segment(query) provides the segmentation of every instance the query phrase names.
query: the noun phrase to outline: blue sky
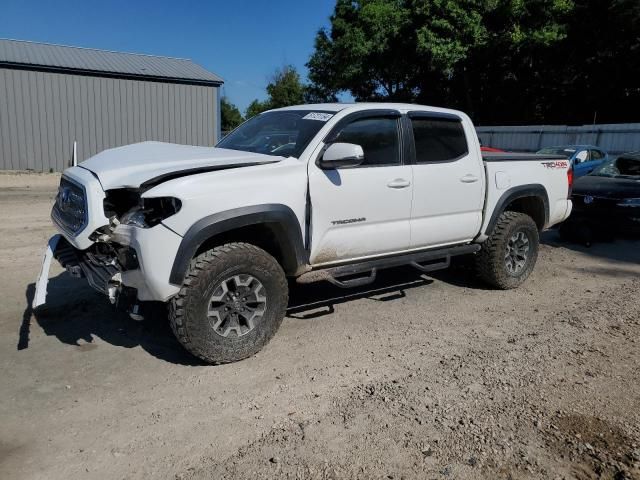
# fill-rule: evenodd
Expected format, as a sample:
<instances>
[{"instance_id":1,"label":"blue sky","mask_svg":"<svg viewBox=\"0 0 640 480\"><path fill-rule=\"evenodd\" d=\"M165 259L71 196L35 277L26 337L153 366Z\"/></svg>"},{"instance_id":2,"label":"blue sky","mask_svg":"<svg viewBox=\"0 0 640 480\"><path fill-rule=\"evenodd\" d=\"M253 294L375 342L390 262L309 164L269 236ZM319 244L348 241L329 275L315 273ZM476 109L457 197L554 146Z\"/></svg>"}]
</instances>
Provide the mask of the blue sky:
<instances>
[{"instance_id":1,"label":"blue sky","mask_svg":"<svg viewBox=\"0 0 640 480\"><path fill-rule=\"evenodd\" d=\"M315 34L320 27L327 25L336 0L245 0L213 1L113 0L55 1L0 0L0 37L120 51L189 58L225 78L225 95L243 110L255 98L263 99L269 78L276 68L288 64L294 65L302 75L306 76L305 64L312 51Z\"/></svg>"}]
</instances>

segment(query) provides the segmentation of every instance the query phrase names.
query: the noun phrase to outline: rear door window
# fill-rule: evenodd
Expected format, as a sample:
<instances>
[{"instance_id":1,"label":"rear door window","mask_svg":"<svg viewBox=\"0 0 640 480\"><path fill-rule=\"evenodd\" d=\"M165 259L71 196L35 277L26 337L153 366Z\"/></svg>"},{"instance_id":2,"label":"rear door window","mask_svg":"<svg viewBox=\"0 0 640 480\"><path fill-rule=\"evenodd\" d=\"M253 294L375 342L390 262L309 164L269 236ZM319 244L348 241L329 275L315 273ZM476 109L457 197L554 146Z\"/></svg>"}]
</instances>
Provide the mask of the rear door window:
<instances>
[{"instance_id":1,"label":"rear door window","mask_svg":"<svg viewBox=\"0 0 640 480\"><path fill-rule=\"evenodd\" d=\"M414 136L416 163L445 162L454 161L464 156L468 153L468 145L463 126L461 121L456 119L423 117L416 116L411 118L412 129Z\"/></svg>"}]
</instances>

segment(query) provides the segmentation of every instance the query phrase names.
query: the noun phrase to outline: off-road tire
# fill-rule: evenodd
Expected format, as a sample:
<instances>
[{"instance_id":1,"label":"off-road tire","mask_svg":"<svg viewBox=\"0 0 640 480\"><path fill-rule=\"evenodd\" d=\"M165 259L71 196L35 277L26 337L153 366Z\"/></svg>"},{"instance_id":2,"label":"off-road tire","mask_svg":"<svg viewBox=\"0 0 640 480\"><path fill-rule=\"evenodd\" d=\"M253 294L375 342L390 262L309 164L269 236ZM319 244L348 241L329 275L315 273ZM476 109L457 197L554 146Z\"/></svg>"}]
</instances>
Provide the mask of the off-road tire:
<instances>
[{"instance_id":1,"label":"off-road tire","mask_svg":"<svg viewBox=\"0 0 640 480\"><path fill-rule=\"evenodd\" d=\"M505 211L500 216L489 238L483 243L480 251L476 256L476 270L480 278L491 286L504 290L517 288L528 278L535 266L538 254L539 244L539 234L537 226L531 217L519 212ZM528 239L529 247L524 266L518 273L510 272L505 261L508 250L509 240L519 232L523 232Z\"/></svg>"},{"instance_id":2,"label":"off-road tire","mask_svg":"<svg viewBox=\"0 0 640 480\"><path fill-rule=\"evenodd\" d=\"M280 326L285 315L288 299L288 286L285 274L276 260L265 251L253 245L245 243L229 243L204 252L192 259L179 293L171 300L169 308L169 318L171 327L177 339L190 353L209 364L218 364L234 362L256 354L268 343ZM213 329L213 321L207 314L213 293L220 283L235 275L250 275L261 282L266 292L266 307L263 315L252 330L241 336L230 335L226 337L220 335Z\"/></svg>"}]
</instances>

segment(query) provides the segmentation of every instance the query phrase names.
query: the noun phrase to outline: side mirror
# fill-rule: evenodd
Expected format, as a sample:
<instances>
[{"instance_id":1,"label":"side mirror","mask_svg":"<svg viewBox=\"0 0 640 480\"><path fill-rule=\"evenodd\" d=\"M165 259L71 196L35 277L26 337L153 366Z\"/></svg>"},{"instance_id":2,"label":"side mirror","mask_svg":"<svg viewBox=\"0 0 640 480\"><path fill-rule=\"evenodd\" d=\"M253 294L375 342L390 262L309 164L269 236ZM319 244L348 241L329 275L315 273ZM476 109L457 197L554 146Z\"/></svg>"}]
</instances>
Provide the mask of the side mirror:
<instances>
[{"instance_id":1,"label":"side mirror","mask_svg":"<svg viewBox=\"0 0 640 480\"><path fill-rule=\"evenodd\" d=\"M345 167L352 167L360 165L364 160L364 152L361 146L359 145L348 143L332 143L325 151L319 163L319 167L322 169L333 169Z\"/></svg>"}]
</instances>

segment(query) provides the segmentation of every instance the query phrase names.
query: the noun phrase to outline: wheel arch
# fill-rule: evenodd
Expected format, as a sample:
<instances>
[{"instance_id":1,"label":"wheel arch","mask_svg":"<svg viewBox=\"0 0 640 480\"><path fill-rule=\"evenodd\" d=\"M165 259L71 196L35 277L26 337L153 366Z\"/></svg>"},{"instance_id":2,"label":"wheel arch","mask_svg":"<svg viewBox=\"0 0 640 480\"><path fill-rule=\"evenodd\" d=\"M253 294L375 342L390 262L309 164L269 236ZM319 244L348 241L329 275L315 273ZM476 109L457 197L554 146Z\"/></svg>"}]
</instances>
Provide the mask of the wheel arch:
<instances>
[{"instance_id":1,"label":"wheel arch","mask_svg":"<svg viewBox=\"0 0 640 480\"><path fill-rule=\"evenodd\" d=\"M305 249L300 224L294 212L288 206L280 204L261 205L237 208L204 217L192 225L184 236L174 260L169 279L170 283L178 286L182 284L191 260L198 254L205 250L225 243L243 241L262 248L278 260L286 274L292 276L299 273L302 266L308 263L308 255Z\"/></svg>"},{"instance_id":2,"label":"wheel arch","mask_svg":"<svg viewBox=\"0 0 640 480\"><path fill-rule=\"evenodd\" d=\"M543 185L539 184L529 184L514 187L504 192L497 202L487 226L484 231L484 235L490 235L494 228L501 214L505 211L515 211L529 215L534 221L540 231L545 228L549 221L549 201L547 192Z\"/></svg>"}]
</instances>

